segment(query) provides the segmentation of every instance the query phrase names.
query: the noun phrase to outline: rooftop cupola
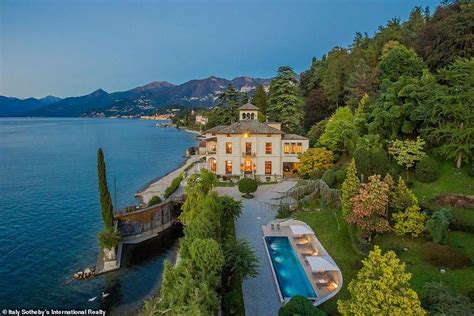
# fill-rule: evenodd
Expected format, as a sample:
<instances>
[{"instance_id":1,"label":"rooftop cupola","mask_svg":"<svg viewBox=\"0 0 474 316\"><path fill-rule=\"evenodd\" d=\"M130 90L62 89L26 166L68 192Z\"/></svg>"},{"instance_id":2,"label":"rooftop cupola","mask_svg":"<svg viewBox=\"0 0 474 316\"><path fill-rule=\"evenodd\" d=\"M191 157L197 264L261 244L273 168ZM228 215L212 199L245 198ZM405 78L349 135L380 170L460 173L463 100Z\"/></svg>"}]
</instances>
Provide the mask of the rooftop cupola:
<instances>
[{"instance_id":1,"label":"rooftop cupola","mask_svg":"<svg viewBox=\"0 0 474 316\"><path fill-rule=\"evenodd\" d=\"M253 120L258 121L258 114L259 108L254 105L250 103L247 103L238 108L239 112L239 118L241 121L244 120Z\"/></svg>"}]
</instances>

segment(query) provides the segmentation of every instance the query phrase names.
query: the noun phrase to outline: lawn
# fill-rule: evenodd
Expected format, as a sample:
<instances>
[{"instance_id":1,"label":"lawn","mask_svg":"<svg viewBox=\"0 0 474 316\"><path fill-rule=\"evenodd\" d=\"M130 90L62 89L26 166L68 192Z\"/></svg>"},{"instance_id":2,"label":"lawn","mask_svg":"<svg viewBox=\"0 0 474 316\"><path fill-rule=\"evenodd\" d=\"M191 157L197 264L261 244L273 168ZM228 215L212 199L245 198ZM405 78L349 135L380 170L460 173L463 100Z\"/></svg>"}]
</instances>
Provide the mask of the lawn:
<instances>
[{"instance_id":1,"label":"lawn","mask_svg":"<svg viewBox=\"0 0 474 316\"><path fill-rule=\"evenodd\" d=\"M298 213L297 219L301 220L310 225L315 232L317 237L328 252L331 257L335 260L343 275L343 287L337 296L336 296L319 307L328 313L332 314L337 312L337 300L348 298L347 284L356 276L357 272L360 267L361 255L354 251L348 231L348 228L342 217L341 211L337 212L337 221L333 210L324 209L319 211L305 212ZM337 223L339 221L339 231Z\"/></svg>"},{"instance_id":2,"label":"lawn","mask_svg":"<svg viewBox=\"0 0 474 316\"><path fill-rule=\"evenodd\" d=\"M347 226L343 219L340 210L336 212L337 219L334 211L328 208L318 209L318 202L308 208L314 211L299 213L296 217L310 225L323 245L336 262L342 271L344 286L336 297L321 305L320 308L331 314L337 313L337 300L348 298L347 286L356 275L358 270L361 266L360 261L364 258L353 249ZM445 273L441 273L439 268L431 265L423 260L421 253L424 246L430 239L427 235L413 240L407 237L400 237L392 233L376 236L374 243L380 245L383 250L394 250L402 261L406 264L406 270L412 273L411 285L419 294L423 294L423 286L426 282L441 281L457 292L467 294L474 289L472 282L474 278L474 267L453 270L447 269ZM468 176L465 169L458 170L454 167L454 163L442 162L440 166L440 178L432 183L422 183L416 180L414 174L411 177L413 191L423 206L432 210L442 208L432 200L441 193L449 193L474 194L473 178ZM454 251L465 254L474 262L474 234L467 232L451 231L448 236L447 243ZM474 226L474 209L465 209L449 207L458 221L469 226Z\"/></svg>"},{"instance_id":3,"label":"lawn","mask_svg":"<svg viewBox=\"0 0 474 316\"><path fill-rule=\"evenodd\" d=\"M433 200L434 198L443 193L457 193L461 194L474 195L474 179L467 174L467 167L456 169L454 163L444 161L440 163L440 177L435 182L429 183L424 183L417 181L414 175L410 175L413 182L412 190L418 198L421 205L432 210L436 210L443 207L436 204ZM470 226L474 226L474 209L466 209L450 207L451 211L458 221Z\"/></svg>"}]
</instances>

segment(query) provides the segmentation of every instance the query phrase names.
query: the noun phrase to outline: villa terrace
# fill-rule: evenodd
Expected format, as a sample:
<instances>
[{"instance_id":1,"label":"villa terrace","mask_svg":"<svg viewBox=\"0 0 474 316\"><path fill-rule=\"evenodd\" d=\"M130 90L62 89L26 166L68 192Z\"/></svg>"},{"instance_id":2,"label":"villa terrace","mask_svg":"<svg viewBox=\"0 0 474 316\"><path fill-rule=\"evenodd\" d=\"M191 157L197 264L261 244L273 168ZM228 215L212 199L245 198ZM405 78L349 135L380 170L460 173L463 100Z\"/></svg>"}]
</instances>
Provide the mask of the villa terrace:
<instances>
[{"instance_id":1,"label":"villa terrace","mask_svg":"<svg viewBox=\"0 0 474 316\"><path fill-rule=\"evenodd\" d=\"M317 238L311 228L302 221L294 220L275 220L262 227L264 237L287 237L313 289L316 294L316 299L312 299L315 305L319 305L336 295L342 286L342 275L340 270L335 262L329 255ZM277 286L279 295L282 302L288 298L283 297L279 281L277 277L277 273L272 263L274 280ZM268 259L272 262L270 255L269 249L267 249Z\"/></svg>"}]
</instances>

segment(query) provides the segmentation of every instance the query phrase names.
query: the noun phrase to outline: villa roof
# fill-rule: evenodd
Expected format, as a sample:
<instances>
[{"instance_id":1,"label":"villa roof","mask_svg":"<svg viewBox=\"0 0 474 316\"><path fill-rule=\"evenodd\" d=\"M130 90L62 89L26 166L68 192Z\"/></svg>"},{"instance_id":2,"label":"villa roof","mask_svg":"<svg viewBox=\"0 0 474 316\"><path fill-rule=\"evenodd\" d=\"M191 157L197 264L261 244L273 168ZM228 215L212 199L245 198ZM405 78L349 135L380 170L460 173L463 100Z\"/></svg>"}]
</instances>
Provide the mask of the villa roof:
<instances>
[{"instance_id":1,"label":"villa roof","mask_svg":"<svg viewBox=\"0 0 474 316\"><path fill-rule=\"evenodd\" d=\"M238 108L238 110L258 110L260 109L256 106L250 103L247 103Z\"/></svg>"},{"instance_id":2,"label":"villa roof","mask_svg":"<svg viewBox=\"0 0 474 316\"><path fill-rule=\"evenodd\" d=\"M243 121L236 122L217 131L214 133L225 134L240 134L244 133L263 134L283 134L283 132L275 128L268 126L268 125L255 120L241 120Z\"/></svg>"},{"instance_id":3,"label":"villa roof","mask_svg":"<svg viewBox=\"0 0 474 316\"><path fill-rule=\"evenodd\" d=\"M206 133L215 133L219 131L221 129L227 126L225 125L218 125L216 126L211 128L203 132Z\"/></svg>"},{"instance_id":4,"label":"villa roof","mask_svg":"<svg viewBox=\"0 0 474 316\"><path fill-rule=\"evenodd\" d=\"M295 134L284 134L282 138L284 140L307 140L308 138Z\"/></svg>"}]
</instances>

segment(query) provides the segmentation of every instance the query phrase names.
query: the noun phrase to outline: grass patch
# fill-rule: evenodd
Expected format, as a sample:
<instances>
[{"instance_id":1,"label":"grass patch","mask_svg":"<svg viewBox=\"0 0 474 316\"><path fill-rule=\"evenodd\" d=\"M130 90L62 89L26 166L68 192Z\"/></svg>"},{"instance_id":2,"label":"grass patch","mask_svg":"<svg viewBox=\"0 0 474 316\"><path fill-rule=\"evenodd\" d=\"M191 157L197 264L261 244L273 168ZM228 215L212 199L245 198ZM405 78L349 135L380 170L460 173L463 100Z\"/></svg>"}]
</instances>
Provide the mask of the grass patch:
<instances>
[{"instance_id":1,"label":"grass patch","mask_svg":"<svg viewBox=\"0 0 474 316\"><path fill-rule=\"evenodd\" d=\"M468 171L466 166L460 169L455 168L454 163L445 161L439 161L439 178L435 181L431 183L424 183L417 181L415 177L411 175L411 180L413 180L413 185L411 189L417 197L421 205L432 210L437 210L441 208L449 208L458 222L471 226L474 226L474 209L467 209L437 205L433 200L440 194L449 193L455 193L468 195L474 192L474 183L473 178L468 175Z\"/></svg>"},{"instance_id":2,"label":"grass patch","mask_svg":"<svg viewBox=\"0 0 474 316\"><path fill-rule=\"evenodd\" d=\"M360 266L360 262L362 258L353 248L347 225L343 219L341 211L334 212L333 210L325 209L320 211L302 212L297 215L297 219L305 222L314 230L317 237L328 252L330 256L334 259L341 270L343 277L343 286L339 293L333 298L318 307L330 314L337 313L337 299L347 299L349 295L347 288L350 281L355 278ZM339 221L339 230L338 228Z\"/></svg>"},{"instance_id":3,"label":"grass patch","mask_svg":"<svg viewBox=\"0 0 474 316\"><path fill-rule=\"evenodd\" d=\"M233 187L237 184L229 181L218 181L217 183L216 181L215 187Z\"/></svg>"}]
</instances>

